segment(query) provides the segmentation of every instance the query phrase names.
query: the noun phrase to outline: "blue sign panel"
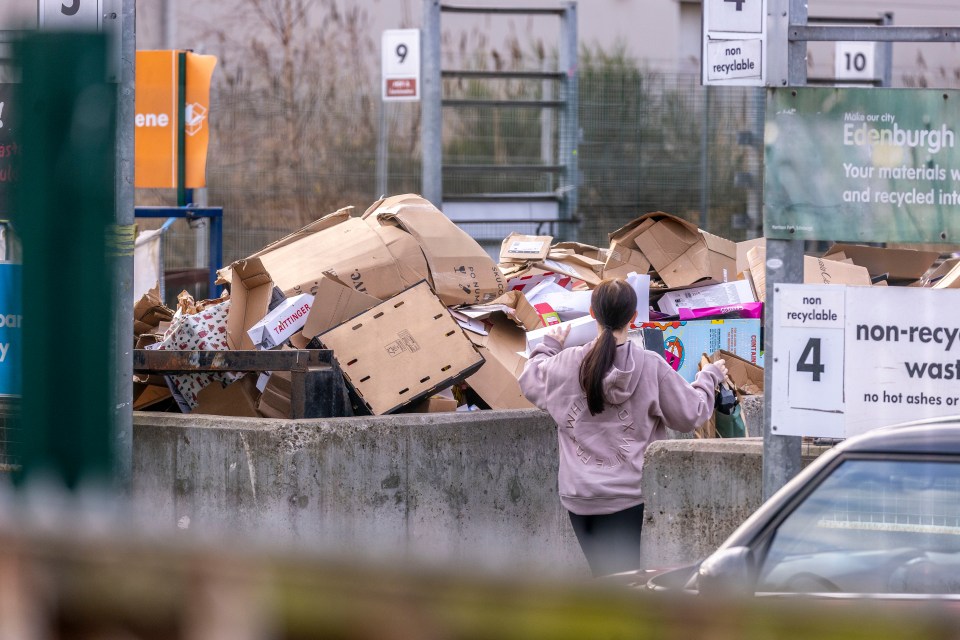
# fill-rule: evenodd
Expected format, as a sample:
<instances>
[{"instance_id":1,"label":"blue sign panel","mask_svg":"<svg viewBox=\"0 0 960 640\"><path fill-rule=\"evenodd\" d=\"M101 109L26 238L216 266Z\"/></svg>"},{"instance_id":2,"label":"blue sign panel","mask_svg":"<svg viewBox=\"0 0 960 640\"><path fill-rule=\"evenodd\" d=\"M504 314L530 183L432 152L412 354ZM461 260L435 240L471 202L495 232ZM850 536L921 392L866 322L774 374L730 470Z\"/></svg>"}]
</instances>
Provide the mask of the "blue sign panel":
<instances>
[{"instance_id":1,"label":"blue sign panel","mask_svg":"<svg viewBox=\"0 0 960 640\"><path fill-rule=\"evenodd\" d=\"M22 321L21 314L22 304L21 287L22 277L20 264L0 262L0 396L21 395L22 341L21 327Z\"/></svg>"}]
</instances>

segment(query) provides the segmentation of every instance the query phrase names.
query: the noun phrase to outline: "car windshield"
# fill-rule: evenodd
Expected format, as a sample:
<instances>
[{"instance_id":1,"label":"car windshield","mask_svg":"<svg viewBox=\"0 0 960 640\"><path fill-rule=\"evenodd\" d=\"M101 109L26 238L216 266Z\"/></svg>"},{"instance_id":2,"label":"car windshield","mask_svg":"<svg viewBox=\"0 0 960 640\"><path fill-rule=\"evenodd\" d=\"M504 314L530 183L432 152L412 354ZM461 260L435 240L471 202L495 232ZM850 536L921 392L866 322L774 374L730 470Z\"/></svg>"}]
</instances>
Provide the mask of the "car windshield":
<instances>
[{"instance_id":1,"label":"car windshield","mask_svg":"<svg viewBox=\"0 0 960 640\"><path fill-rule=\"evenodd\" d=\"M960 594L960 463L900 460L863 460L843 461L776 529L760 569L757 591Z\"/></svg>"}]
</instances>

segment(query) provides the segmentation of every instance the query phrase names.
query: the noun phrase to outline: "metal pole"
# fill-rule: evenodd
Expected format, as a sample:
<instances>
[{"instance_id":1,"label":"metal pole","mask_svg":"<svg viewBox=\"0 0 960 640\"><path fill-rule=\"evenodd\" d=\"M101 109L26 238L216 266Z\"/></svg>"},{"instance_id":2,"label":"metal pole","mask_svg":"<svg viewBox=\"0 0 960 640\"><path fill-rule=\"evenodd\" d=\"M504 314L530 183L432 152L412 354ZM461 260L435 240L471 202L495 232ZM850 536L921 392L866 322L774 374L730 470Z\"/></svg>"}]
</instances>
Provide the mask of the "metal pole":
<instances>
[{"instance_id":1,"label":"metal pole","mask_svg":"<svg viewBox=\"0 0 960 640\"><path fill-rule=\"evenodd\" d=\"M442 210L442 102L441 57L440 0L424 0L423 11L421 77L423 83L421 144L422 150L422 196Z\"/></svg>"},{"instance_id":2,"label":"metal pole","mask_svg":"<svg viewBox=\"0 0 960 640\"><path fill-rule=\"evenodd\" d=\"M881 67L880 79L883 87L888 87L892 86L893 50L893 42L883 42L881 43L876 43L877 51L877 60ZM893 12L887 12L882 15L882 22L883 26L889 26L893 24Z\"/></svg>"},{"instance_id":3,"label":"metal pole","mask_svg":"<svg viewBox=\"0 0 960 640\"><path fill-rule=\"evenodd\" d=\"M803 241L767 239L766 246L765 360L768 364L765 368L764 439L763 472L763 495L766 500L801 470L801 438L797 436L783 436L772 434L772 420L771 390L773 385L771 364L777 356L774 329L775 310L774 305L774 290L777 283L803 283ZM784 32L784 39L769 48L786 47L786 79L790 86L803 86L806 82L806 42L800 41L788 42L783 27L795 24L807 24L807 9L805 0L781 0L768 0L769 6L777 5L776 11L782 12L786 9L787 25L780 23L778 33Z\"/></svg>"},{"instance_id":4,"label":"metal pole","mask_svg":"<svg viewBox=\"0 0 960 640\"><path fill-rule=\"evenodd\" d=\"M186 140L185 124L186 110L186 51L178 51L177 56L178 65L177 88L177 99L178 103L177 120L177 205L182 207L187 205L188 197L186 186L186 156L185 152Z\"/></svg>"},{"instance_id":5,"label":"metal pole","mask_svg":"<svg viewBox=\"0 0 960 640\"><path fill-rule=\"evenodd\" d=\"M126 254L118 252L114 269L115 315L113 323L114 333L112 340L114 376L115 475L118 488L128 492L132 477L132 390L133 280L134 261L132 246ZM115 202L116 225L121 229L130 228L133 236L135 198L134 177L135 64L136 46L135 26L136 20L136 0L122 0L121 12L119 85L117 95Z\"/></svg>"},{"instance_id":6,"label":"metal pole","mask_svg":"<svg viewBox=\"0 0 960 640\"><path fill-rule=\"evenodd\" d=\"M576 215L578 204L578 192L579 180L578 157L579 128L578 115L579 106L578 65L578 40L577 7L576 2L567 2L564 6L559 62L560 69L565 75L564 89L565 93L562 115L561 137L559 143L559 163L565 167L559 213L561 220L570 220ZM561 224L561 235L567 240L576 240L576 230L573 224Z\"/></svg>"},{"instance_id":7,"label":"metal pole","mask_svg":"<svg viewBox=\"0 0 960 640\"><path fill-rule=\"evenodd\" d=\"M382 98L381 93L378 133L376 167L376 172L377 180L374 198L375 200L386 195L387 191L388 149L387 143L388 137L386 115L385 117L386 102Z\"/></svg>"},{"instance_id":8,"label":"metal pole","mask_svg":"<svg viewBox=\"0 0 960 640\"><path fill-rule=\"evenodd\" d=\"M702 120L701 143L701 168L700 227L706 230L708 226L708 213L710 205L710 191L711 187L710 172L709 136L711 101L712 92L710 85L704 87L705 94L704 103L704 114Z\"/></svg>"},{"instance_id":9,"label":"metal pole","mask_svg":"<svg viewBox=\"0 0 960 640\"><path fill-rule=\"evenodd\" d=\"M176 36L176 21L175 17L176 11L176 0L162 0L162 24L161 49L174 49Z\"/></svg>"}]
</instances>

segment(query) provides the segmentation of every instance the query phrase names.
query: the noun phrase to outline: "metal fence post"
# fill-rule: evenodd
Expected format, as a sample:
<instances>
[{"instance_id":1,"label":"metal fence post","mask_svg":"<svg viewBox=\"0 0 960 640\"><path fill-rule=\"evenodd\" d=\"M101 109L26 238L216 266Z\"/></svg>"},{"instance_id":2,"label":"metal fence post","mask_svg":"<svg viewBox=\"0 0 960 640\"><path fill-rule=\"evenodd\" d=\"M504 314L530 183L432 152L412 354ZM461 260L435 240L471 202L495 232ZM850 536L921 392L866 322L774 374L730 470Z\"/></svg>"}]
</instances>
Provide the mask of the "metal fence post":
<instances>
[{"instance_id":1,"label":"metal fence post","mask_svg":"<svg viewBox=\"0 0 960 640\"><path fill-rule=\"evenodd\" d=\"M572 1L565 3L564 8L559 63L559 71L565 74L563 89L565 93L564 104L561 116L561 134L559 142L559 162L564 168L559 214L560 220L570 220L575 217L578 205L579 171L578 162L579 123L579 90L577 4ZM561 224L561 235L570 240L576 240L576 226L572 224Z\"/></svg>"},{"instance_id":2,"label":"metal fence post","mask_svg":"<svg viewBox=\"0 0 960 640\"><path fill-rule=\"evenodd\" d=\"M803 241L768 239L766 243L766 261L765 346L765 363L764 444L762 477L763 481L763 496L766 500L801 470L801 438L796 436L779 436L773 432L771 399L773 359L777 357L774 329L775 310L774 293L776 285L780 283L799 283L803 281ZM804 24L808 21L805 0L769 0L772 18L776 23L776 29L771 23L770 38L775 33L784 40L769 48L773 50L782 47L786 50L786 82L791 86L800 86L806 84L806 42L791 42L787 37L787 30L791 24ZM782 68L774 71L773 79L782 78ZM771 51L771 59L776 59Z\"/></svg>"},{"instance_id":3,"label":"metal fence post","mask_svg":"<svg viewBox=\"0 0 960 640\"><path fill-rule=\"evenodd\" d=\"M421 78L423 86L421 106L422 114L421 146L422 150L422 196L439 208L443 208L442 195L442 97L440 30L440 19L441 13L439 0L424 0L422 36Z\"/></svg>"}]
</instances>

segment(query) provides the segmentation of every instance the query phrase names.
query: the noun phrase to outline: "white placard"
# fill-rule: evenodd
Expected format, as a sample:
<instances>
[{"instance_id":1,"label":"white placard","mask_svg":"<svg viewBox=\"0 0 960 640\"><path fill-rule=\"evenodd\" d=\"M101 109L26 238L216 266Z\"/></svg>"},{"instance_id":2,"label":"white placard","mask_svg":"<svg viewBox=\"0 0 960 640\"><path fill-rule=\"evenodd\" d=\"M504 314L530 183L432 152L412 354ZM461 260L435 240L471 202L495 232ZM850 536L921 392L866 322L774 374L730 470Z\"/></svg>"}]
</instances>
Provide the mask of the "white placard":
<instances>
[{"instance_id":1,"label":"white placard","mask_svg":"<svg viewBox=\"0 0 960 640\"><path fill-rule=\"evenodd\" d=\"M836 80L872 80L876 78L875 61L876 44L872 42L835 42L835 57L834 74Z\"/></svg>"},{"instance_id":2,"label":"white placard","mask_svg":"<svg viewBox=\"0 0 960 640\"><path fill-rule=\"evenodd\" d=\"M763 86L766 78L766 0L703 0L701 82L706 85Z\"/></svg>"},{"instance_id":3,"label":"white placard","mask_svg":"<svg viewBox=\"0 0 960 640\"><path fill-rule=\"evenodd\" d=\"M704 10L709 18L708 27L711 32L760 33L765 32L763 0L704 0Z\"/></svg>"},{"instance_id":4,"label":"white placard","mask_svg":"<svg viewBox=\"0 0 960 640\"><path fill-rule=\"evenodd\" d=\"M844 438L888 424L955 414L960 410L960 313L960 290L937 290L902 287L857 287L778 284L775 289L775 320L772 353L766 354L768 365L773 367L771 392L772 426L777 434Z\"/></svg>"},{"instance_id":5,"label":"white placard","mask_svg":"<svg viewBox=\"0 0 960 640\"><path fill-rule=\"evenodd\" d=\"M709 81L736 79L761 79L762 61L762 41L758 39L749 40L722 40L709 42L707 48L706 73Z\"/></svg>"},{"instance_id":6,"label":"white placard","mask_svg":"<svg viewBox=\"0 0 960 640\"><path fill-rule=\"evenodd\" d=\"M420 97L420 29L394 29L384 31L382 37L382 59L381 64L382 74L381 87L383 101L418 101Z\"/></svg>"},{"instance_id":7,"label":"white placard","mask_svg":"<svg viewBox=\"0 0 960 640\"><path fill-rule=\"evenodd\" d=\"M103 0L39 0L39 23L41 30L63 30L96 31L101 31L103 10L102 6Z\"/></svg>"}]
</instances>

